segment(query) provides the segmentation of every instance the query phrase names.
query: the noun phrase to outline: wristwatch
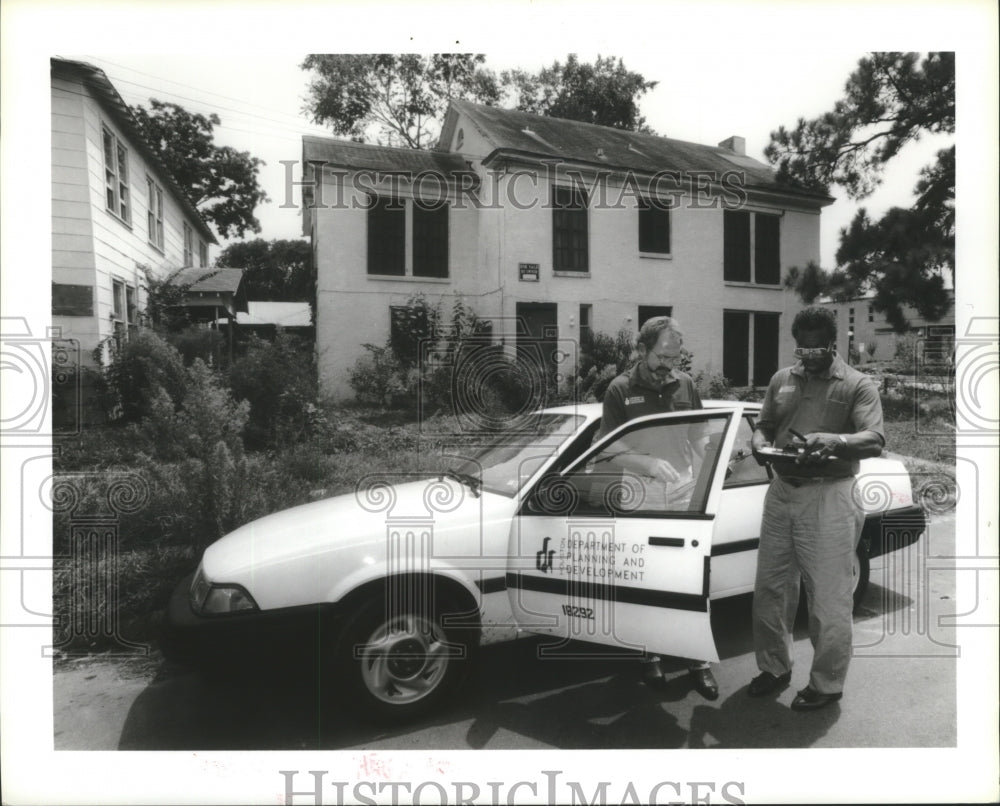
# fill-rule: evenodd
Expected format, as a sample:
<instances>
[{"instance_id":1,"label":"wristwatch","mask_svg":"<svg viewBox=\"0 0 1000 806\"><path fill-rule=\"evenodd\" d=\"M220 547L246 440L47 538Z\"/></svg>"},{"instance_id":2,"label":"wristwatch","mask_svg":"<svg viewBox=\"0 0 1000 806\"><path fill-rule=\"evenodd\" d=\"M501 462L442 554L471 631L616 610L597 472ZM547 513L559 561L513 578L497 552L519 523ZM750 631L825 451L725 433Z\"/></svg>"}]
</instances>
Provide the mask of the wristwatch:
<instances>
[{"instance_id":1,"label":"wristwatch","mask_svg":"<svg viewBox=\"0 0 1000 806\"><path fill-rule=\"evenodd\" d=\"M845 448L849 445L848 444L846 437L842 434L838 434L838 439L842 447Z\"/></svg>"}]
</instances>

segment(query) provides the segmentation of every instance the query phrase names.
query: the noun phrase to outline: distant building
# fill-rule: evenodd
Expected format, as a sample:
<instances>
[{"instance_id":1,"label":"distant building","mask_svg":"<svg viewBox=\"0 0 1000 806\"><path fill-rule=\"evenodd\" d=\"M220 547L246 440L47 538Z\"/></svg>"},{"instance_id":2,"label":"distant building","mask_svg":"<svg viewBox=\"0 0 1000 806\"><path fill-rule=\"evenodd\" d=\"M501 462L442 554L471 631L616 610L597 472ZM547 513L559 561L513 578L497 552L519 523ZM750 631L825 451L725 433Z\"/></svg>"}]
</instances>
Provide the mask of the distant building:
<instances>
[{"instance_id":1,"label":"distant building","mask_svg":"<svg viewBox=\"0 0 1000 806\"><path fill-rule=\"evenodd\" d=\"M884 314L875 310L873 303L874 293L850 301L839 303L828 302L824 303L836 312L838 320L838 352L846 358L852 358L852 363L863 364L878 361L890 361L895 358L897 343L902 334L897 334L889 324ZM923 319L916 310L908 306L904 307L904 314L909 322L909 334L917 339L917 358L935 363L946 363L952 360L955 338L954 291L948 290L951 301L950 310L937 323Z\"/></svg>"},{"instance_id":2,"label":"distant building","mask_svg":"<svg viewBox=\"0 0 1000 806\"><path fill-rule=\"evenodd\" d=\"M399 313L415 293L447 305L459 297L492 325L492 337L512 355L526 355L538 345L550 376L572 372L578 343L590 332L636 331L649 316L672 313L681 324L696 367L724 373L735 385L765 385L777 367L793 358L789 317L802 305L781 283L787 267L820 260L820 212L833 198L781 187L769 167L747 156L740 136L709 146L459 101L450 103L436 150L424 151L366 145L329 138L303 137L304 232L311 240L317 275L316 342L321 386L334 396L349 397L348 373L367 343L382 344L394 335Z\"/></svg>"},{"instance_id":3,"label":"distant building","mask_svg":"<svg viewBox=\"0 0 1000 806\"><path fill-rule=\"evenodd\" d=\"M53 58L51 62L52 178L52 322L63 338L77 341L85 363L97 348L100 362L107 360L114 345L121 343L142 324L140 314L145 307L145 270L160 278L181 267L208 267L210 246L218 241L173 177L140 134L130 110L102 70L82 62Z\"/></svg>"}]
</instances>

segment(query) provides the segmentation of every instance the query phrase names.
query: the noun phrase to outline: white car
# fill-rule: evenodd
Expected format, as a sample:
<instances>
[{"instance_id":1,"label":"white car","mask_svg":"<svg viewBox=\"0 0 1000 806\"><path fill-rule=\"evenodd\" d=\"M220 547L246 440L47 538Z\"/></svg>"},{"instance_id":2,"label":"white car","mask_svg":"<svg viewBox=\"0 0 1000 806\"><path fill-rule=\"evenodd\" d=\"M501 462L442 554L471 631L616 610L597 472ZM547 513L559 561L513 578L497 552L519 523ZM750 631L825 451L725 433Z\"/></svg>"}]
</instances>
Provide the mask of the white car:
<instances>
[{"instance_id":1,"label":"white car","mask_svg":"<svg viewBox=\"0 0 1000 806\"><path fill-rule=\"evenodd\" d=\"M250 522L208 547L196 572L181 582L171 601L161 644L167 656L216 671L315 651L342 699L371 718L404 719L430 710L460 681L481 646L534 633L661 654L718 661L709 618L709 600L752 592L763 502L772 470L755 462L749 446L757 404L709 401L704 409L637 418L598 440L601 406L591 404L545 409L521 421L519 428L489 438L488 443L441 476L416 480L386 472L361 480L355 493L306 504ZM857 554L856 602L867 586L870 558L915 542L926 526L923 511L913 503L909 474L898 461L879 458L862 461L855 491L868 516ZM656 458L670 461L672 481L653 476Z\"/></svg>"}]
</instances>

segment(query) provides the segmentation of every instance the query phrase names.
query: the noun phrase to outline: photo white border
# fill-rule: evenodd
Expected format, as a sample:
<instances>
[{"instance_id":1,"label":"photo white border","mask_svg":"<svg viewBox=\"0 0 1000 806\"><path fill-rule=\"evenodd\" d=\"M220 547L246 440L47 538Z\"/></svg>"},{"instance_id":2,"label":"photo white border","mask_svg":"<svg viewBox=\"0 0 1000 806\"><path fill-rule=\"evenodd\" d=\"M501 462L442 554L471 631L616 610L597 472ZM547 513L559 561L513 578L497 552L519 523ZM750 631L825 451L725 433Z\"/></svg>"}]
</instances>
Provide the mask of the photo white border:
<instances>
[{"instance_id":1,"label":"photo white border","mask_svg":"<svg viewBox=\"0 0 1000 806\"><path fill-rule=\"evenodd\" d=\"M246 56L259 48L322 52L333 50L523 52L528 65L541 53L593 50L625 57L636 49L661 50L685 69L728 69L738 81L740 59L757 47L823 48L848 43L865 50L955 50L958 55L958 260L959 270L955 330L960 339L972 317L997 318L997 10L990 2L686 3L513 2L392 4L386 3L55 3L6 0L2 7L2 165L2 315L26 318L37 336L49 322L50 233L49 56L84 52L161 51L195 54L208 49ZM956 749L716 750L379 752L393 780L489 781L499 779L544 781L542 770L561 770L561 779L595 783L604 776L633 781L640 795L660 781L744 781L746 802L929 802L984 801L997 799L997 629L959 629L959 729ZM372 752L53 752L52 671L39 649L50 640L44 629L0 629L3 796L6 803L282 803L284 791L279 769L330 770L328 777L352 781ZM40 512L21 513L14 488L19 474L16 451L3 449L3 556L26 516L28 529L46 528ZM992 498L982 514L960 509L956 532L969 536L986 524L976 516L996 512L996 453L970 452L978 463L993 455L979 492ZM980 608L996 617L996 572L980 573L979 602L961 590L958 613ZM981 542L996 551L996 523ZM544 792L534 799L521 789L520 802L545 802ZM691 60L677 59L681 47Z\"/></svg>"}]
</instances>

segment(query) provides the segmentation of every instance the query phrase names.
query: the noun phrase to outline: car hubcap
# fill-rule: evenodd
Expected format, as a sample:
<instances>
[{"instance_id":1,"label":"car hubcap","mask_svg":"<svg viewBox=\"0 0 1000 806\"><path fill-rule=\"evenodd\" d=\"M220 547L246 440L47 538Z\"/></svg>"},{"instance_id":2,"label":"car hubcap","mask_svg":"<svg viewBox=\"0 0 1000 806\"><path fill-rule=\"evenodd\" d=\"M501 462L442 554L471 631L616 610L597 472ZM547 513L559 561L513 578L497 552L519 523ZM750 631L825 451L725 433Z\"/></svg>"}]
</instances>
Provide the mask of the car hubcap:
<instances>
[{"instance_id":1,"label":"car hubcap","mask_svg":"<svg viewBox=\"0 0 1000 806\"><path fill-rule=\"evenodd\" d=\"M421 616L405 615L385 622L373 632L359 653L364 684L373 695L384 702L395 704L404 704L417 701L434 691L444 677L449 657L443 632L434 622Z\"/></svg>"}]
</instances>

